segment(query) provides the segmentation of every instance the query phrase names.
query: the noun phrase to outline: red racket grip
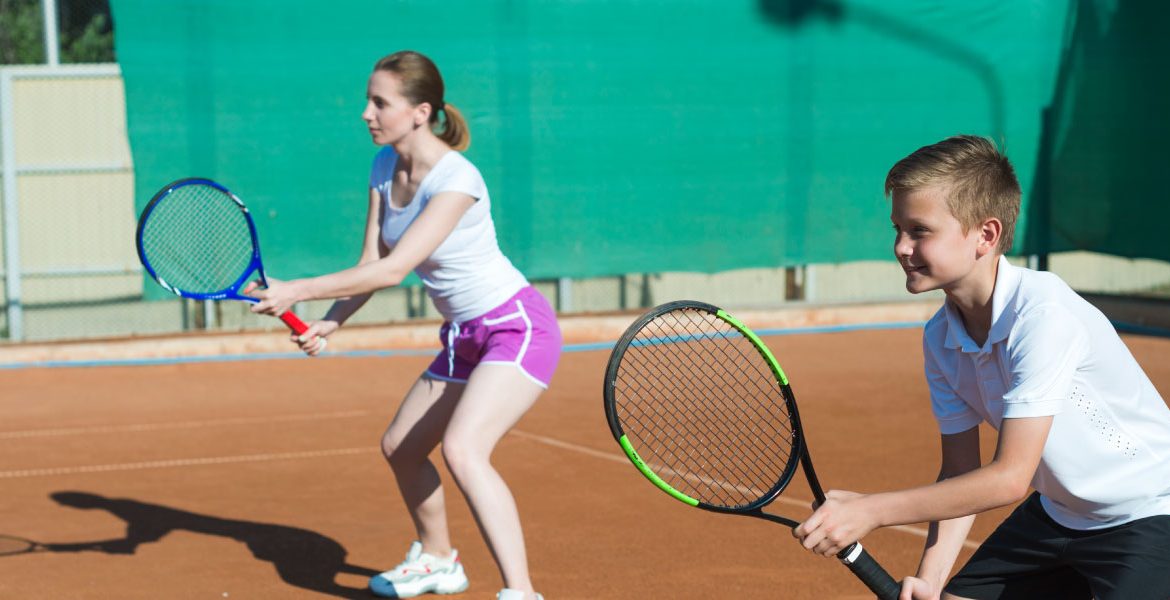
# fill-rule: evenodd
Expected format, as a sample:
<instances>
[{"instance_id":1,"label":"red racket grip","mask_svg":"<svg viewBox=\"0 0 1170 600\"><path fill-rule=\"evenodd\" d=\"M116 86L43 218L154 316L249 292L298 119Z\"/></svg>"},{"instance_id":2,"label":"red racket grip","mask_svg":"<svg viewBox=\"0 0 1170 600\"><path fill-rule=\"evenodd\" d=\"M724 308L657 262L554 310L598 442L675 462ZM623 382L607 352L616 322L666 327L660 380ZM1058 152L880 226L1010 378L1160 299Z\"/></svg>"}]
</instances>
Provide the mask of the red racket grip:
<instances>
[{"instance_id":1,"label":"red racket grip","mask_svg":"<svg viewBox=\"0 0 1170 600\"><path fill-rule=\"evenodd\" d=\"M307 331L308 327L299 317L290 310L281 314L279 318L292 330L299 335L305 333Z\"/></svg>"}]
</instances>

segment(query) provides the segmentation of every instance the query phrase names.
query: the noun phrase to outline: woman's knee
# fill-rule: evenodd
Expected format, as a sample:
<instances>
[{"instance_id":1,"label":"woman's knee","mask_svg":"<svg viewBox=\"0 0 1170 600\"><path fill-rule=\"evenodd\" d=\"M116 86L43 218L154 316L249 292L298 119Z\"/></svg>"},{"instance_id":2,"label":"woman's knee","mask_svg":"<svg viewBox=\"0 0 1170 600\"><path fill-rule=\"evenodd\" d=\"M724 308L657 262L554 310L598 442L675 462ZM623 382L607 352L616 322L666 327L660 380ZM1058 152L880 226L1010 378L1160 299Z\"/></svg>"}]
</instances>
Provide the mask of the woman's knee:
<instances>
[{"instance_id":1,"label":"woman's knee","mask_svg":"<svg viewBox=\"0 0 1170 600\"><path fill-rule=\"evenodd\" d=\"M418 448L416 444L412 444L400 436L394 435L390 430L382 435L381 444L381 450L384 457L391 467L395 469L413 467L426 462L430 449Z\"/></svg>"},{"instance_id":2,"label":"woman's knee","mask_svg":"<svg viewBox=\"0 0 1170 600\"><path fill-rule=\"evenodd\" d=\"M458 435L446 435L442 442L442 456L450 472L457 478L461 477L477 469L482 468L488 465L488 458L485 452L479 449L468 440Z\"/></svg>"}]
</instances>

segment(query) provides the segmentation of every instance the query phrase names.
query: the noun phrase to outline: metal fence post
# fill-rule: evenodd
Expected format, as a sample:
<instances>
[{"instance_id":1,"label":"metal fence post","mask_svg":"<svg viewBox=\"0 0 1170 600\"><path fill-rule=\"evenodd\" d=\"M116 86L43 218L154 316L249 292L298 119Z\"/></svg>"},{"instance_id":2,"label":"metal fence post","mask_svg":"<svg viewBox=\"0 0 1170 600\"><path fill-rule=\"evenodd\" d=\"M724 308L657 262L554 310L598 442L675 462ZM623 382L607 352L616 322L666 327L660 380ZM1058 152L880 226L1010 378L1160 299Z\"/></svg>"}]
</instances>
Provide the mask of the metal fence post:
<instances>
[{"instance_id":1,"label":"metal fence post","mask_svg":"<svg viewBox=\"0 0 1170 600\"><path fill-rule=\"evenodd\" d=\"M57 4L56 0L42 0L44 33L44 40L46 63L56 67L59 63L59 37L58 33Z\"/></svg>"},{"instance_id":2,"label":"metal fence post","mask_svg":"<svg viewBox=\"0 0 1170 600\"><path fill-rule=\"evenodd\" d=\"M13 99L13 78L10 69L0 68L0 174L3 178L3 215L4 237L5 290L8 336L9 340L18 341L23 340L23 321L21 291L19 246L19 207L17 195L17 175L16 171Z\"/></svg>"}]
</instances>

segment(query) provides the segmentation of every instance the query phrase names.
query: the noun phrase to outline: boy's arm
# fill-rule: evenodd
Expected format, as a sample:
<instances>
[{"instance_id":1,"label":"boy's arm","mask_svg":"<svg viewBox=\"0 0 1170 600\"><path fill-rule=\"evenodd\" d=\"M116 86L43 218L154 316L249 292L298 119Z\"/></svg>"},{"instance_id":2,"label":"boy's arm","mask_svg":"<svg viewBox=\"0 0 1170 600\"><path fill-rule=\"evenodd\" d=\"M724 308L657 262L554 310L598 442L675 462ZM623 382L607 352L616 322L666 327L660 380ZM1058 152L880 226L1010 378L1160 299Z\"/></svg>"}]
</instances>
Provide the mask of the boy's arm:
<instances>
[{"instance_id":1,"label":"boy's arm","mask_svg":"<svg viewBox=\"0 0 1170 600\"><path fill-rule=\"evenodd\" d=\"M794 530L794 535L800 539L805 547L825 556L832 556L878 527L932 521L942 521L975 514L1017 502L1025 496L1039 463L1053 416L1003 419L994 458L986 465L957 476L925 486L904 490L867 495L832 491L826 494L826 500L811 517Z\"/></svg>"},{"instance_id":2,"label":"boy's arm","mask_svg":"<svg viewBox=\"0 0 1170 600\"><path fill-rule=\"evenodd\" d=\"M947 580L975 518L971 515L939 521L932 521L929 526L929 533L917 572L917 577L929 583L932 590L941 591ZM941 434L941 464L938 481L943 481L969 472L979 468L981 463L979 430L977 426L956 434Z\"/></svg>"}]
</instances>

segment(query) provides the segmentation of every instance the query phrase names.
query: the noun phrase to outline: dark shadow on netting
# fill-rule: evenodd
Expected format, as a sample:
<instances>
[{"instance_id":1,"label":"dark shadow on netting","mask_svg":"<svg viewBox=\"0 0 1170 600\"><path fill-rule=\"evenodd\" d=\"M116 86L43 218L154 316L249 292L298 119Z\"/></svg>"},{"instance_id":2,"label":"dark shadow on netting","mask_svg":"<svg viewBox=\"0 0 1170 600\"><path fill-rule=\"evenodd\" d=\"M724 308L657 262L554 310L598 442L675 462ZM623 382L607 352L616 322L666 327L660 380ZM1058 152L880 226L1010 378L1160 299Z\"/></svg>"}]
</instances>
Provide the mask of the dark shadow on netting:
<instances>
[{"instance_id":1,"label":"dark shadow on netting","mask_svg":"<svg viewBox=\"0 0 1170 600\"><path fill-rule=\"evenodd\" d=\"M1170 118L1164 104L1170 88L1170 39L1163 33L1170 11L1166 3L1131 1L1106 3L1078 0L1071 3L1052 103L1044 109L1036 175L1029 196L1024 253L1044 256L1052 252L1084 250L1133 258L1170 260L1170 244L1166 243L1165 224L1170 218L1170 195L1165 178L1166 165L1170 163L1170 146L1164 142L1170 134ZM1163 285L1141 292L1168 297L1170 286Z\"/></svg>"},{"instance_id":2,"label":"dark shadow on netting","mask_svg":"<svg viewBox=\"0 0 1170 600\"><path fill-rule=\"evenodd\" d=\"M789 28L799 28L811 19L822 18L832 22L840 20L843 10L840 2L832 0L759 0L758 6L761 13L772 23Z\"/></svg>"},{"instance_id":3,"label":"dark shadow on netting","mask_svg":"<svg viewBox=\"0 0 1170 600\"><path fill-rule=\"evenodd\" d=\"M271 563L283 581L292 586L342 598L365 598L370 596L366 588L353 588L337 584L334 580L341 573L368 576L378 574L375 570L350 564L346 561L347 551L341 544L331 538L306 529L276 524L221 518L123 498L110 498L86 492L63 491L53 493L50 497L61 505L86 510L103 510L126 522L125 537L69 543L42 544L37 550L43 552L74 552L89 551L129 555L134 554L140 545L157 542L172 532L185 531L230 539L243 543L257 560Z\"/></svg>"},{"instance_id":4,"label":"dark shadow on netting","mask_svg":"<svg viewBox=\"0 0 1170 600\"><path fill-rule=\"evenodd\" d=\"M1003 86L992 64L975 51L948 38L926 29L918 27L878 10L837 0L758 0L758 9L767 21L784 28L793 29L800 28L816 18L835 24L848 20L946 59L974 74L986 90L991 127L991 138L1002 142L1005 134L1005 115Z\"/></svg>"}]
</instances>

